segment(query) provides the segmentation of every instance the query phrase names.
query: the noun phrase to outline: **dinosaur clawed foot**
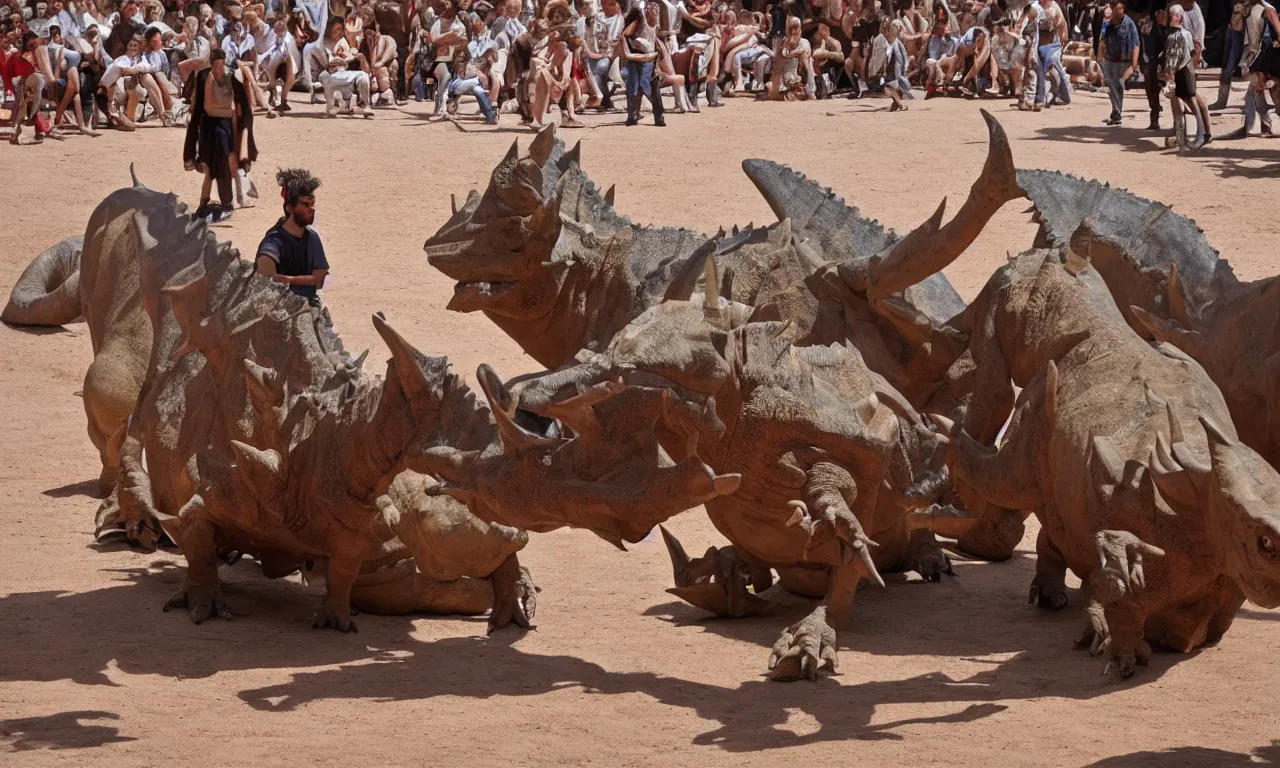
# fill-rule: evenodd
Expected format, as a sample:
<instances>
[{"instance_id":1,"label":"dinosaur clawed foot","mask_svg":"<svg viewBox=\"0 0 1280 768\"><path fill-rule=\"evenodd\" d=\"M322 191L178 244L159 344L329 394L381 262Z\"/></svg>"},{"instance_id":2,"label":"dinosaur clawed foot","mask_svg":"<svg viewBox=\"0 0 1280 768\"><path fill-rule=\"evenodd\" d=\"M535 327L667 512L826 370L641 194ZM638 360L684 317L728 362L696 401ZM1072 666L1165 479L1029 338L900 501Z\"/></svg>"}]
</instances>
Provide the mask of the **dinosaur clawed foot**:
<instances>
[{"instance_id":1,"label":"dinosaur clawed foot","mask_svg":"<svg viewBox=\"0 0 1280 768\"><path fill-rule=\"evenodd\" d=\"M827 621L826 606L819 606L810 615L785 630L774 644L768 663L770 680L785 682L806 678L816 682L820 670L826 668L834 674L837 670L837 634Z\"/></svg>"},{"instance_id":2,"label":"dinosaur clawed foot","mask_svg":"<svg viewBox=\"0 0 1280 768\"><path fill-rule=\"evenodd\" d=\"M1029 604L1036 604L1041 608L1047 610L1060 610L1068 606L1068 598L1065 584L1059 580L1053 583L1037 574L1030 587L1028 600Z\"/></svg>"},{"instance_id":3,"label":"dinosaur clawed foot","mask_svg":"<svg viewBox=\"0 0 1280 768\"><path fill-rule=\"evenodd\" d=\"M927 530L917 530L912 532L907 555L907 568L916 572L927 582L941 583L943 574L954 575L951 561L938 542L934 534Z\"/></svg>"},{"instance_id":4,"label":"dinosaur clawed foot","mask_svg":"<svg viewBox=\"0 0 1280 768\"><path fill-rule=\"evenodd\" d=\"M1138 666L1147 666L1151 656L1151 648L1142 635L1143 623L1140 618L1126 617L1124 613L1120 614L1122 627L1120 631L1113 632L1107 619L1105 609L1095 596L1086 608L1086 623L1082 635L1076 642L1077 648L1087 648L1092 656L1107 654L1110 658L1103 670L1103 675L1109 675L1113 669L1118 669L1121 679L1127 679L1135 673Z\"/></svg>"},{"instance_id":5,"label":"dinosaur clawed foot","mask_svg":"<svg viewBox=\"0 0 1280 768\"><path fill-rule=\"evenodd\" d=\"M177 609L185 609L194 623L199 624L214 616L227 620L232 620L232 614L219 585L215 584L206 586L186 585L169 599L162 610L166 612Z\"/></svg>"},{"instance_id":6,"label":"dinosaur clawed foot","mask_svg":"<svg viewBox=\"0 0 1280 768\"><path fill-rule=\"evenodd\" d=\"M689 558L679 540L664 526L659 526L672 561L675 586L667 591L692 605L724 618L740 618L746 616L767 615L773 611L773 603L746 589L750 584L758 594L772 585L772 573L768 568L748 566L733 547L709 548L703 556L695 559Z\"/></svg>"},{"instance_id":7,"label":"dinosaur clawed foot","mask_svg":"<svg viewBox=\"0 0 1280 768\"><path fill-rule=\"evenodd\" d=\"M336 607L325 602L312 617L311 624L314 629L332 628L344 632L358 632L357 626L351 619L351 611L349 606Z\"/></svg>"},{"instance_id":8,"label":"dinosaur clawed foot","mask_svg":"<svg viewBox=\"0 0 1280 768\"><path fill-rule=\"evenodd\" d=\"M528 569L519 566L516 556L511 554L489 578L493 588L494 602L489 618L487 632L490 634L513 623L524 630L537 628L532 623L537 607L537 593L539 589L534 583Z\"/></svg>"}]
</instances>

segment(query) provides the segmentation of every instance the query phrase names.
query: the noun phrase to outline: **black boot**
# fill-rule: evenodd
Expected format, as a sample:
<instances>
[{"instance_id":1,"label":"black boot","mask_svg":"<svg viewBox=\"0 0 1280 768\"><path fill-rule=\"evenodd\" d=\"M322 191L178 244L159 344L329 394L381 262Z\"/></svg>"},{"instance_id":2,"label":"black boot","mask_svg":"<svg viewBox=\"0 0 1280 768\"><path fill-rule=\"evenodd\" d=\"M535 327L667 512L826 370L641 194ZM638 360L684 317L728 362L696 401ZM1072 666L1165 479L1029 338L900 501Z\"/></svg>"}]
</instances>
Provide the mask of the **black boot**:
<instances>
[{"instance_id":1,"label":"black boot","mask_svg":"<svg viewBox=\"0 0 1280 768\"><path fill-rule=\"evenodd\" d=\"M699 82L691 82L685 87L690 105L694 110L698 110L698 97L701 86Z\"/></svg>"},{"instance_id":2,"label":"black boot","mask_svg":"<svg viewBox=\"0 0 1280 768\"><path fill-rule=\"evenodd\" d=\"M1157 110L1152 110L1150 114L1150 124L1147 130L1157 132L1162 130L1160 126L1159 119L1160 112Z\"/></svg>"}]
</instances>

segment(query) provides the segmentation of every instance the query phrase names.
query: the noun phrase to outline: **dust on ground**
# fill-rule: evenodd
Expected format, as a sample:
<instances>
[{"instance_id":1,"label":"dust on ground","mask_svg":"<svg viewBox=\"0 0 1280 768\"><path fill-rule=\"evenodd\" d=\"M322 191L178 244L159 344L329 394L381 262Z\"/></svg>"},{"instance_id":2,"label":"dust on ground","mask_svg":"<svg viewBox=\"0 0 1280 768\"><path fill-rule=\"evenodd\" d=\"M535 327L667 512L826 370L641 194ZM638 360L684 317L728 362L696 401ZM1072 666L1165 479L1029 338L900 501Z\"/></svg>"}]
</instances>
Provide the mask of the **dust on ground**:
<instances>
[{"instance_id":1,"label":"dust on ground","mask_svg":"<svg viewBox=\"0 0 1280 768\"><path fill-rule=\"evenodd\" d=\"M1011 563L962 565L940 586L891 579L886 590L860 590L853 629L841 634L840 675L814 683L774 684L760 676L779 629L808 610L793 598L778 617L714 622L664 592L672 577L661 541L650 539L625 554L580 531L535 536L521 557L542 587L536 631L484 637L484 619L360 616L358 635L309 630L306 622L319 599L295 580L266 581L250 560L223 571L236 620L197 625L160 607L181 581L179 556L95 549L92 536L98 466L78 395L91 352L85 326L34 333L0 327L0 384L6 414L0 449L0 747L5 765L664 765L971 765L1230 766L1280 762L1275 692L1280 683L1280 614L1246 607L1220 647L1183 657L1163 653L1127 684L1102 676L1102 663L1071 646L1083 620L1077 608L1048 616L1025 603L1034 565L1032 530ZM481 186L512 140L531 137L512 125L463 133L448 124L429 124L414 106L370 120L322 120L313 106L281 120L258 120L260 201L216 230L248 253L279 214L274 168L305 164L321 177L317 223L334 269L325 296L348 348L386 355L368 319L383 310L407 338L429 354L447 354L462 373L488 361L506 378L537 367L484 318L445 312L452 285L427 265L420 245L448 217L450 196ZM905 230L925 220L945 195L958 207L983 162L987 137L975 104L958 100L914 101L906 114L885 115L882 101L752 105L739 100L692 118L671 117L669 128L605 126L561 133L581 142L584 167L599 184L617 184L617 206L636 221L714 229L772 217L738 165L746 157L764 157L793 165L890 226ZM1212 145L1194 159L1170 155L1150 133L1134 98L1123 128L1106 128L1106 97L1092 94L1071 107L1034 115L991 104L1012 139L1016 163L1104 179L1192 215L1244 278L1272 275L1280 227L1280 143L1260 139ZM144 126L137 132L0 150L5 196L0 281L6 289L35 254L62 238L80 232L103 195L128 183L131 161L146 185L194 200L200 180L180 165L182 132ZM996 266L1032 242L1025 200L1005 208L948 275L970 299ZM671 522L691 552L722 541L697 509ZM1236 110L1214 132L1237 127Z\"/></svg>"}]
</instances>

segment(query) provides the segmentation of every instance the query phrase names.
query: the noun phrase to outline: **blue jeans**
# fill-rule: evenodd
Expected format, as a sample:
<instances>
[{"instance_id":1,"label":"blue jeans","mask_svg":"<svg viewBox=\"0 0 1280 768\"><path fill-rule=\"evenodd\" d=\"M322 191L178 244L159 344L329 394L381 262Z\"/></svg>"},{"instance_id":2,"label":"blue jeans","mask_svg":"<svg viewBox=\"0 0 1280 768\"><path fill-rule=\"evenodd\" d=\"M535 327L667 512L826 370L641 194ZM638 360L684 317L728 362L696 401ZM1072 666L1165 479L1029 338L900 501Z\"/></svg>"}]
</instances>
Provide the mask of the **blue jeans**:
<instances>
[{"instance_id":1,"label":"blue jeans","mask_svg":"<svg viewBox=\"0 0 1280 768\"><path fill-rule=\"evenodd\" d=\"M657 80L655 76L655 62L628 61L625 68L624 75L626 86L628 113L628 122L637 121L640 113L641 95L648 98L652 107L655 123L661 123L663 119L663 105Z\"/></svg>"},{"instance_id":2,"label":"blue jeans","mask_svg":"<svg viewBox=\"0 0 1280 768\"><path fill-rule=\"evenodd\" d=\"M609 57L587 60L587 67L596 80L602 95L601 105L608 110L613 108L609 87L609 73L611 69L613 59ZM623 74L625 79L625 71Z\"/></svg>"},{"instance_id":3,"label":"blue jeans","mask_svg":"<svg viewBox=\"0 0 1280 768\"><path fill-rule=\"evenodd\" d=\"M1227 28L1224 35L1223 54L1223 65L1220 77L1220 84L1230 84L1234 72L1241 62L1244 49L1244 33Z\"/></svg>"},{"instance_id":4,"label":"blue jeans","mask_svg":"<svg viewBox=\"0 0 1280 768\"><path fill-rule=\"evenodd\" d=\"M489 100L487 93L482 86L478 78L463 79L459 78L454 78L449 81L448 92L449 98L455 99L469 93L475 96L482 112L490 124L497 124L497 116Z\"/></svg>"},{"instance_id":5,"label":"blue jeans","mask_svg":"<svg viewBox=\"0 0 1280 768\"><path fill-rule=\"evenodd\" d=\"M1060 85L1057 93L1058 99L1062 104L1069 104L1071 92L1069 78L1061 63L1061 45L1056 41L1047 45L1038 46L1038 77L1036 89L1036 104L1048 104L1045 96L1046 78L1050 67L1058 75Z\"/></svg>"},{"instance_id":6,"label":"blue jeans","mask_svg":"<svg viewBox=\"0 0 1280 768\"><path fill-rule=\"evenodd\" d=\"M1124 93L1124 83L1123 76L1124 72L1129 66L1129 62L1116 62L1104 60L1100 63L1108 88L1112 112L1111 116L1117 120L1122 116Z\"/></svg>"}]
</instances>

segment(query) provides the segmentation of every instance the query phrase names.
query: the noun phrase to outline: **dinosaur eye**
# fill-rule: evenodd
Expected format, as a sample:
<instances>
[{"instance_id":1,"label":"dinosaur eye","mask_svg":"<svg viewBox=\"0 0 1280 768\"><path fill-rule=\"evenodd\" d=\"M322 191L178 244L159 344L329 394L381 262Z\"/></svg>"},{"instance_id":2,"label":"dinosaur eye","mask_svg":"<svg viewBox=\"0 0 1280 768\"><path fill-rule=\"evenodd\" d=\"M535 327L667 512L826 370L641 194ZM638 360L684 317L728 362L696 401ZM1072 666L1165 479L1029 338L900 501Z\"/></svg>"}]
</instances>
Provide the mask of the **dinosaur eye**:
<instances>
[{"instance_id":1,"label":"dinosaur eye","mask_svg":"<svg viewBox=\"0 0 1280 768\"><path fill-rule=\"evenodd\" d=\"M1275 541L1269 536L1263 535L1258 538L1258 546L1260 550L1267 555L1274 556L1276 553Z\"/></svg>"}]
</instances>

